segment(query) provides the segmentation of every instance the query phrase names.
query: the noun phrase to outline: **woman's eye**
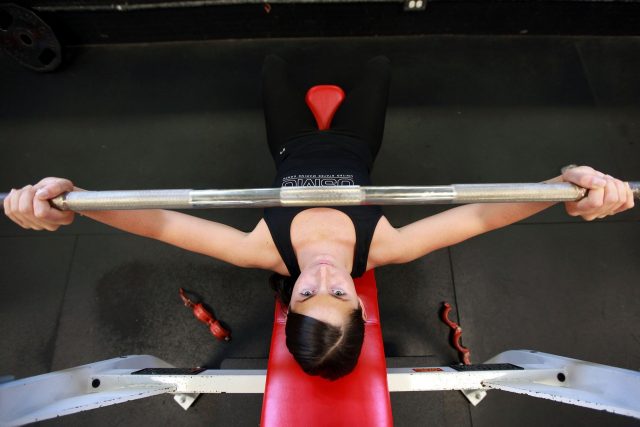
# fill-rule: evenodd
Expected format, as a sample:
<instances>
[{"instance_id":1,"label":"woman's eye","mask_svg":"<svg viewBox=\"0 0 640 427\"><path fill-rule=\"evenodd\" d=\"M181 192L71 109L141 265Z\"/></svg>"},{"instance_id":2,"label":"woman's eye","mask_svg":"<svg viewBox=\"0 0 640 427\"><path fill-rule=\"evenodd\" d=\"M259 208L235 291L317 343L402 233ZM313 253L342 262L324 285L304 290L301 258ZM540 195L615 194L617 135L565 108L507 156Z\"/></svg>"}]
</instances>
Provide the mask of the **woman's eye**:
<instances>
[{"instance_id":1,"label":"woman's eye","mask_svg":"<svg viewBox=\"0 0 640 427\"><path fill-rule=\"evenodd\" d=\"M312 294L313 293L309 290L304 290L299 293L303 296L311 296Z\"/></svg>"},{"instance_id":2,"label":"woman's eye","mask_svg":"<svg viewBox=\"0 0 640 427\"><path fill-rule=\"evenodd\" d=\"M343 291L339 289L335 289L337 290L333 290L333 294L337 296L343 296L347 294Z\"/></svg>"}]
</instances>

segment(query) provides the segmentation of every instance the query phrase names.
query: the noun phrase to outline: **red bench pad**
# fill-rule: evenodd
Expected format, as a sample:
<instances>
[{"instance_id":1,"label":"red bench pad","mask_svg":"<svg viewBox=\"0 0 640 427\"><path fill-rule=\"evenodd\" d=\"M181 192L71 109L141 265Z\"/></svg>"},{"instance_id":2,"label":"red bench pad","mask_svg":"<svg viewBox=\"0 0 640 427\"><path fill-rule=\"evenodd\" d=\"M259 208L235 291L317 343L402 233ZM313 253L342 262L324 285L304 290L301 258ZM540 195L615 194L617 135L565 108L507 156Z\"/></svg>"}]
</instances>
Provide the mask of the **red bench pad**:
<instances>
[{"instance_id":1,"label":"red bench pad","mask_svg":"<svg viewBox=\"0 0 640 427\"><path fill-rule=\"evenodd\" d=\"M276 304L274 325L269 358L262 412L262 426L275 427L378 426L392 426L391 406L387 384L387 376L377 299L377 289L373 269L360 278L355 280L357 292L363 301L367 314L363 347L357 366L352 373L335 381L331 381L304 373L286 347L285 338L286 307Z\"/></svg>"}]
</instances>

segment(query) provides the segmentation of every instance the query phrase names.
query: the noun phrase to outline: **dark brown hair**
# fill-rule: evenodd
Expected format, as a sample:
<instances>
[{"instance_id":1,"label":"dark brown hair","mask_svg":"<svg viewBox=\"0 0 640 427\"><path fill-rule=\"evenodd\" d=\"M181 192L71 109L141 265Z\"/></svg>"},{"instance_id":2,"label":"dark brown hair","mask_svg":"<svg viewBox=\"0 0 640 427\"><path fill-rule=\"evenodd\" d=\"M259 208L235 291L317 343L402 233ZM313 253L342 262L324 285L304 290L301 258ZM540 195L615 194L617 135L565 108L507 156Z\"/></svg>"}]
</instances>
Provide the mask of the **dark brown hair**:
<instances>
[{"instance_id":1,"label":"dark brown hair","mask_svg":"<svg viewBox=\"0 0 640 427\"><path fill-rule=\"evenodd\" d=\"M361 350L364 337L364 321L362 317L362 310L360 306L352 311L341 327L337 327L309 316L299 314L289 310L285 330L287 347L295 359L305 372L311 375L318 375L326 379L335 380L351 372L356 366ZM273 274L269 279L271 287L276 291L277 296L283 304L289 306L293 288L296 278Z\"/></svg>"}]
</instances>

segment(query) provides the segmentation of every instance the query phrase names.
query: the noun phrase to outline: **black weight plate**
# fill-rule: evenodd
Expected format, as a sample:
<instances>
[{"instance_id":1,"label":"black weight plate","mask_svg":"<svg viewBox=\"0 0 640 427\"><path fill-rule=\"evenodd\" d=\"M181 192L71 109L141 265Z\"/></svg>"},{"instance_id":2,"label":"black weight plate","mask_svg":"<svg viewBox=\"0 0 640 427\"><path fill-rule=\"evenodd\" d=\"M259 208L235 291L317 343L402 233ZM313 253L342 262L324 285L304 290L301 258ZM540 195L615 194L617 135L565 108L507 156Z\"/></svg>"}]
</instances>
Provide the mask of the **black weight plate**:
<instances>
[{"instance_id":1,"label":"black weight plate","mask_svg":"<svg viewBox=\"0 0 640 427\"><path fill-rule=\"evenodd\" d=\"M52 71L60 65L61 59L61 47L55 35L49 26L31 11L13 4L0 4L0 48L26 67L36 71Z\"/></svg>"}]
</instances>

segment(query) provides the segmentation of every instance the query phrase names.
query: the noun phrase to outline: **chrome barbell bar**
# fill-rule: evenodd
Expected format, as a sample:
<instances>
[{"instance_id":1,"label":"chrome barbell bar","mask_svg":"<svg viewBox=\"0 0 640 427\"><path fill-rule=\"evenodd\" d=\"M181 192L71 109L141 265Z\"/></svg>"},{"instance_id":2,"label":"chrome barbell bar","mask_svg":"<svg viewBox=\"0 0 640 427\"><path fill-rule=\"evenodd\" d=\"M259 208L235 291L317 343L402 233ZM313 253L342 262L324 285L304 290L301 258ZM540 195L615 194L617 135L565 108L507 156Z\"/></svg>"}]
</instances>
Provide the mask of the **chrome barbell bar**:
<instances>
[{"instance_id":1,"label":"chrome barbell bar","mask_svg":"<svg viewBox=\"0 0 640 427\"><path fill-rule=\"evenodd\" d=\"M544 202L577 201L587 196L587 190L569 183L517 183L515 184L457 184L445 186L350 186L259 188L255 189L167 190L80 191L69 192L51 200L52 205L62 210L84 211L146 209L249 208L324 206L449 204L487 203ZM628 182L636 198L640 199L640 182ZM6 197L6 193L0 195L2 200Z\"/></svg>"}]
</instances>

